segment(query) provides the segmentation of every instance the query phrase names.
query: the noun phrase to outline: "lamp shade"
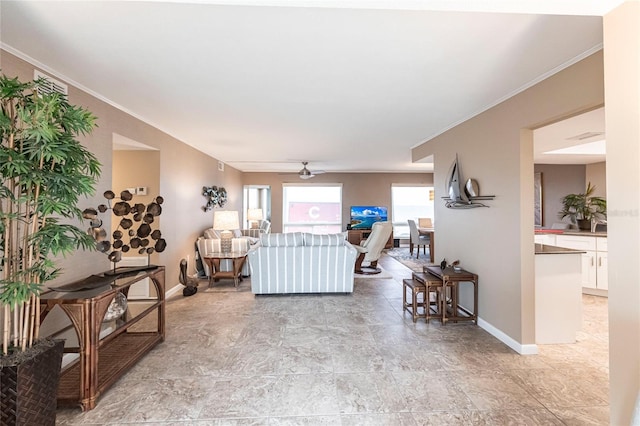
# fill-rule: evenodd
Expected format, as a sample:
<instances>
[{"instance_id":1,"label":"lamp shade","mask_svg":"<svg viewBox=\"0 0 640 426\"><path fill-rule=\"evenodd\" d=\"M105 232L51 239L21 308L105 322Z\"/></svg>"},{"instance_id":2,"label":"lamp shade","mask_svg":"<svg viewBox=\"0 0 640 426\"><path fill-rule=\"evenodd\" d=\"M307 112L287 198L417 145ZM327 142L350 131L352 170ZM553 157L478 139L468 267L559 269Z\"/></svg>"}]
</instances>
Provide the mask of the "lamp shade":
<instances>
[{"instance_id":1,"label":"lamp shade","mask_svg":"<svg viewBox=\"0 0 640 426\"><path fill-rule=\"evenodd\" d=\"M225 231L232 230L240 228L239 223L239 217L237 211L215 211L214 214L213 228L216 230Z\"/></svg>"},{"instance_id":2,"label":"lamp shade","mask_svg":"<svg viewBox=\"0 0 640 426\"><path fill-rule=\"evenodd\" d=\"M263 218L263 213L261 208L257 208L253 209L248 209L247 218L249 220L255 221L256 220L262 220Z\"/></svg>"}]
</instances>

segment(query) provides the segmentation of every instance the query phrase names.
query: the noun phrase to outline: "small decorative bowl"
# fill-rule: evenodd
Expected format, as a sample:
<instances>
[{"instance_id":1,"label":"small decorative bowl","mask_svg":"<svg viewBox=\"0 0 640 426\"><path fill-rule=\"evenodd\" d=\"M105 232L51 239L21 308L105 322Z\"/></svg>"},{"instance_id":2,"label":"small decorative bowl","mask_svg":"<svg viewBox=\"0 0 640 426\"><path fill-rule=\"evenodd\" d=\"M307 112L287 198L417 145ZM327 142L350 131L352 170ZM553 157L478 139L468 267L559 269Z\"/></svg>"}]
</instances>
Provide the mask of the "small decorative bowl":
<instances>
[{"instance_id":1,"label":"small decorative bowl","mask_svg":"<svg viewBox=\"0 0 640 426\"><path fill-rule=\"evenodd\" d=\"M460 272L462 269L461 267L456 265L457 266L453 266L454 271L456 272Z\"/></svg>"}]
</instances>

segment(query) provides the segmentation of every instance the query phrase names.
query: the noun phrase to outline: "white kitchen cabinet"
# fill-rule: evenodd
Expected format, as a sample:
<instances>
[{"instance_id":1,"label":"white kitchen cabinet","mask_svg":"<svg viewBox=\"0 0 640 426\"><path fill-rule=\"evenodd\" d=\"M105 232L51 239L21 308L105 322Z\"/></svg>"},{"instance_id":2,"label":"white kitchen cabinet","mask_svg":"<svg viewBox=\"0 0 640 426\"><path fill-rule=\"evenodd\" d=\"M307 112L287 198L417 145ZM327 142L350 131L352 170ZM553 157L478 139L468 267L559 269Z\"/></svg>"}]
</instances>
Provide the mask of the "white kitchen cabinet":
<instances>
[{"instance_id":1,"label":"white kitchen cabinet","mask_svg":"<svg viewBox=\"0 0 640 426\"><path fill-rule=\"evenodd\" d=\"M608 252L597 252L597 288L601 290L608 290L608 267L607 260Z\"/></svg>"},{"instance_id":2,"label":"white kitchen cabinet","mask_svg":"<svg viewBox=\"0 0 640 426\"><path fill-rule=\"evenodd\" d=\"M536 244L543 244L547 245L556 246L556 235L552 234L535 234L534 239Z\"/></svg>"},{"instance_id":3,"label":"white kitchen cabinet","mask_svg":"<svg viewBox=\"0 0 640 426\"><path fill-rule=\"evenodd\" d=\"M557 235L555 245L561 247L570 248L585 251L582 257L582 284L585 289L598 290L608 290L607 261L607 237L602 237L575 235ZM594 293L593 294L603 295L607 293Z\"/></svg>"},{"instance_id":4,"label":"white kitchen cabinet","mask_svg":"<svg viewBox=\"0 0 640 426\"><path fill-rule=\"evenodd\" d=\"M558 235L556 239L556 245L560 247L570 248L578 250L592 251L596 251L596 241L595 237L585 236L563 235Z\"/></svg>"},{"instance_id":5,"label":"white kitchen cabinet","mask_svg":"<svg viewBox=\"0 0 640 426\"><path fill-rule=\"evenodd\" d=\"M582 254L582 287L593 288L597 288L597 277L596 256L596 252L592 251L588 251Z\"/></svg>"}]
</instances>

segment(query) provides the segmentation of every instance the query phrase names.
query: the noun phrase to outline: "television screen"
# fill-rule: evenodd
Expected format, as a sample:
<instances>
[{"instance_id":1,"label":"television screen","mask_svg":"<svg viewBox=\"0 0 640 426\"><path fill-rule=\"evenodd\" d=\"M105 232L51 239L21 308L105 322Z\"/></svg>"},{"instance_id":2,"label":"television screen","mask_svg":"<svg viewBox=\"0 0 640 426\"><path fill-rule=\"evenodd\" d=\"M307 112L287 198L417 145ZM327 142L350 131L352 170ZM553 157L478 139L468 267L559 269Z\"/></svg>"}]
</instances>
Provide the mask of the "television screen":
<instances>
[{"instance_id":1,"label":"television screen","mask_svg":"<svg viewBox=\"0 0 640 426\"><path fill-rule=\"evenodd\" d=\"M350 221L351 229L371 229L373 223L381 221L387 221L388 217L387 208L379 206L352 206L350 212Z\"/></svg>"}]
</instances>

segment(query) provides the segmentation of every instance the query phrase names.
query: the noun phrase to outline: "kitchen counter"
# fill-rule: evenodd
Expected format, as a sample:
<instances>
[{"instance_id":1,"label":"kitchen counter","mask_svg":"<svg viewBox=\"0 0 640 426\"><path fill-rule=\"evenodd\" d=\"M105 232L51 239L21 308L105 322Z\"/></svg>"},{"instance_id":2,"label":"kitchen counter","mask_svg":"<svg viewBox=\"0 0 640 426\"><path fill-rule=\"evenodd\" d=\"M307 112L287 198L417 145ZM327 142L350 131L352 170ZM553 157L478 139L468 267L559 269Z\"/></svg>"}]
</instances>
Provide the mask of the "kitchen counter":
<instances>
[{"instance_id":1,"label":"kitchen counter","mask_svg":"<svg viewBox=\"0 0 640 426\"><path fill-rule=\"evenodd\" d=\"M534 237L534 243L542 245L560 247L568 249L579 250L582 258L582 285L584 293L600 296L607 296L608 284L608 269L607 265L608 239L606 232L596 232L592 233L587 231L571 230L536 230ZM536 245L536 257L567 257L565 256L537 256L539 254L557 254L559 249L540 247Z\"/></svg>"},{"instance_id":2,"label":"kitchen counter","mask_svg":"<svg viewBox=\"0 0 640 426\"><path fill-rule=\"evenodd\" d=\"M565 235L582 236L603 237L607 237L607 231L600 231L594 232L572 229L565 230L549 229L535 229L535 234L544 234Z\"/></svg>"},{"instance_id":3,"label":"kitchen counter","mask_svg":"<svg viewBox=\"0 0 640 426\"><path fill-rule=\"evenodd\" d=\"M535 244L535 255L544 254L566 254L587 253L583 251L567 248L543 244Z\"/></svg>"},{"instance_id":4,"label":"kitchen counter","mask_svg":"<svg viewBox=\"0 0 640 426\"><path fill-rule=\"evenodd\" d=\"M581 271L582 257L584 251L541 244L536 244L535 269L535 335L537 344L575 343L576 336L581 327L582 301Z\"/></svg>"}]
</instances>

